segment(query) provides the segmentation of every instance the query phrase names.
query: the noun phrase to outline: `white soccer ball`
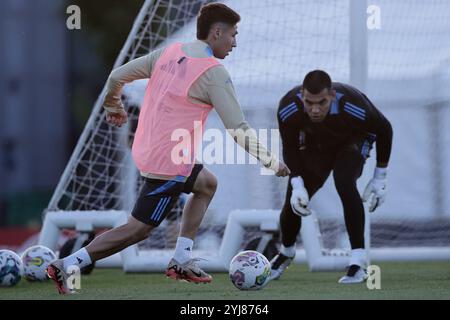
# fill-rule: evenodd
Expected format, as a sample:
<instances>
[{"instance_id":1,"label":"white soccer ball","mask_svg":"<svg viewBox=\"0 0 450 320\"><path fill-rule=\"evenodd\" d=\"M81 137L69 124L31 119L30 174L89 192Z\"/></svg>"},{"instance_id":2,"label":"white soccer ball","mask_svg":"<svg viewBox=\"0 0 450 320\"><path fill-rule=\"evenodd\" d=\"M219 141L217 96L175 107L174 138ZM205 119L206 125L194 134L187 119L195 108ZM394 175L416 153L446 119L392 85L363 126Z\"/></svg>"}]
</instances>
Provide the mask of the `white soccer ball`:
<instances>
[{"instance_id":1,"label":"white soccer ball","mask_svg":"<svg viewBox=\"0 0 450 320\"><path fill-rule=\"evenodd\" d=\"M20 281L23 274L23 266L22 262L20 258L17 254L12 251L8 250L0 250L0 287L11 287L15 285Z\"/></svg>"},{"instance_id":2,"label":"white soccer ball","mask_svg":"<svg viewBox=\"0 0 450 320\"><path fill-rule=\"evenodd\" d=\"M230 263L229 274L231 280L235 287L241 290L259 290L265 287L270 280L271 268L270 262L268 260L264 255L256 251L249 250L247 251L243 251L234 256Z\"/></svg>"},{"instance_id":3,"label":"white soccer ball","mask_svg":"<svg viewBox=\"0 0 450 320\"><path fill-rule=\"evenodd\" d=\"M29 248L23 253L21 258L24 266L24 275L28 281L43 281L48 279L47 277L46 270L50 263L56 259L56 256L52 250L44 246L37 245Z\"/></svg>"}]
</instances>

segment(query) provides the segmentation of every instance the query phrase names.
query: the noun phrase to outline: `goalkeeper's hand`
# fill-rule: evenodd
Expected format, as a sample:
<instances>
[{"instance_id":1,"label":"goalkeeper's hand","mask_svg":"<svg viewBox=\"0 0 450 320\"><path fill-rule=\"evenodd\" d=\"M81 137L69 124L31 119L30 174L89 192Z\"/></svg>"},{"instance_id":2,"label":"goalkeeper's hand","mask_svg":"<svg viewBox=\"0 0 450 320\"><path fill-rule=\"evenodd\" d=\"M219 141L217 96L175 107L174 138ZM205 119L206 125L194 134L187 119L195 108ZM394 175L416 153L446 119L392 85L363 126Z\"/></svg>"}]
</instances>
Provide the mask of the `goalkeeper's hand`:
<instances>
[{"instance_id":1,"label":"goalkeeper's hand","mask_svg":"<svg viewBox=\"0 0 450 320\"><path fill-rule=\"evenodd\" d=\"M118 110L113 112L107 111L106 118L107 122L117 127L120 127L126 123L127 123L128 119L127 112L126 114L125 110Z\"/></svg>"},{"instance_id":2,"label":"goalkeeper's hand","mask_svg":"<svg viewBox=\"0 0 450 320\"><path fill-rule=\"evenodd\" d=\"M387 173L387 168L380 168L376 167L375 170L374 177L371 179L366 187L362 198L363 202L368 202L369 206L369 212L375 211L385 200L387 192L387 181L386 177Z\"/></svg>"},{"instance_id":3,"label":"goalkeeper's hand","mask_svg":"<svg viewBox=\"0 0 450 320\"><path fill-rule=\"evenodd\" d=\"M300 216L305 217L310 215L311 211L307 208L309 201L309 196L307 191L304 185L303 179L299 176L291 178L292 194L290 200L291 207L294 213Z\"/></svg>"}]
</instances>

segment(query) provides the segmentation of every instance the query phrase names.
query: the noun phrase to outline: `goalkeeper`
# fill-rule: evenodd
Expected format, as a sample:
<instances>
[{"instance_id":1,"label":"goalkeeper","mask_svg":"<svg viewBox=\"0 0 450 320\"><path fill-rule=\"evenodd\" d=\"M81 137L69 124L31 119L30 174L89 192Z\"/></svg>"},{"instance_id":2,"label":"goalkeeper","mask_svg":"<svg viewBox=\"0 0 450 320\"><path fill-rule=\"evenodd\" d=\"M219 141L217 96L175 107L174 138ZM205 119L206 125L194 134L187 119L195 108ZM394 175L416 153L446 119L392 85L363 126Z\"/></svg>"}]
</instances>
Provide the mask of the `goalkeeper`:
<instances>
[{"instance_id":1,"label":"goalkeeper","mask_svg":"<svg viewBox=\"0 0 450 320\"><path fill-rule=\"evenodd\" d=\"M201 131L210 111L214 108L233 137L245 150L257 158L265 167L273 170L277 176L288 176L290 170L259 142L254 132L245 120L236 96L230 76L226 70L216 59L224 59L236 46L237 24L241 17L230 8L220 3L209 3L202 8L197 20L197 41L189 43L176 43L132 61L113 71L108 80L104 106L107 113L106 118L109 123L119 127L125 124L128 118L121 101L121 94L124 84L139 79L150 78L141 109L132 149L133 159L146 181L127 224L104 233L95 239L86 247L62 260L57 260L49 266L48 273L61 293L67 293L65 269L72 265L83 267L120 251L147 238L152 230L160 225L177 201L180 193L193 193L185 205L174 255L167 268L166 275L173 279L207 283L213 278L202 270L191 256L194 238L217 187L216 177L203 165L195 163L195 152L198 148L197 132Z\"/></svg>"},{"instance_id":2,"label":"goalkeeper","mask_svg":"<svg viewBox=\"0 0 450 320\"><path fill-rule=\"evenodd\" d=\"M301 217L309 216L308 201L322 186L333 171L334 182L343 206L345 222L352 250L347 274L338 281L342 283L356 283L364 281L367 276L365 270L367 258L364 246L364 225L365 221L363 201L369 202L369 213L373 211L384 202L386 194L386 178L392 143L393 134L391 124L363 93L346 84L332 82L330 77L325 71L315 70L306 75L302 86L295 87L281 99L277 115L283 146L283 157L291 172L284 205L280 217L282 244L280 252L272 261L272 279L278 279L294 257L296 239L301 226ZM366 160L376 140L377 162L373 178L367 186L361 199L357 189L357 180L361 175Z\"/></svg>"}]
</instances>

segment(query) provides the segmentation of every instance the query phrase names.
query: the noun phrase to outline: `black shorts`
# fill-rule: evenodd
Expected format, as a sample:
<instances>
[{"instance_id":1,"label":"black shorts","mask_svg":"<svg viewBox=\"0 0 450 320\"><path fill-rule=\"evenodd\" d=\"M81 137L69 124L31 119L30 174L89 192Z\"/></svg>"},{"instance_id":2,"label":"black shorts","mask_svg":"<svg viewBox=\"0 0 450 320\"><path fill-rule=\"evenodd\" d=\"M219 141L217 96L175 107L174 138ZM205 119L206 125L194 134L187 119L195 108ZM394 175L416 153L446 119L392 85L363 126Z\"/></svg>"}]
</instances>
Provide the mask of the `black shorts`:
<instances>
[{"instance_id":1,"label":"black shorts","mask_svg":"<svg viewBox=\"0 0 450 320\"><path fill-rule=\"evenodd\" d=\"M374 141L367 138L358 139L342 147L336 152L321 152L312 148L307 148L299 153L299 162L301 170L300 174L304 181L306 189L311 197L323 186L332 171L344 171L344 174L356 179L360 177L365 163L370 154ZM290 199L290 188L287 193Z\"/></svg>"},{"instance_id":2,"label":"black shorts","mask_svg":"<svg viewBox=\"0 0 450 320\"><path fill-rule=\"evenodd\" d=\"M203 168L203 164L196 164L186 182L181 182L176 180L166 181L168 180L148 179L147 177L132 212L132 216L136 219L148 225L159 226L176 203L181 193L186 193L188 194L192 192L196 179Z\"/></svg>"}]
</instances>

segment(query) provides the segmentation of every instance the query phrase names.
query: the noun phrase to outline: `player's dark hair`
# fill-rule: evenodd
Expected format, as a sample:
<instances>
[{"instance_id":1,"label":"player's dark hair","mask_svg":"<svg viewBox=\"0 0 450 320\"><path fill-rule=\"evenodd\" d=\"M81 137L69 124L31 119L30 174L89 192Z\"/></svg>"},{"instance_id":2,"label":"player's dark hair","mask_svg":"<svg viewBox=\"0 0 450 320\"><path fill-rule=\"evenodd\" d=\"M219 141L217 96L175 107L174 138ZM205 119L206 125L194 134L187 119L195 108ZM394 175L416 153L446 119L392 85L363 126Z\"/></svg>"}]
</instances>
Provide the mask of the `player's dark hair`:
<instances>
[{"instance_id":1,"label":"player's dark hair","mask_svg":"<svg viewBox=\"0 0 450 320\"><path fill-rule=\"evenodd\" d=\"M324 89L331 89L332 85L331 77L324 71L320 70L316 70L309 72L305 77L303 83L302 88L307 90L309 93L314 94L318 94Z\"/></svg>"},{"instance_id":2,"label":"player's dark hair","mask_svg":"<svg viewBox=\"0 0 450 320\"><path fill-rule=\"evenodd\" d=\"M206 40L212 25L215 23L220 22L233 26L237 24L240 20L240 15L233 10L227 6L221 3L211 3L204 5L201 9L197 19L197 38L200 40Z\"/></svg>"}]
</instances>

